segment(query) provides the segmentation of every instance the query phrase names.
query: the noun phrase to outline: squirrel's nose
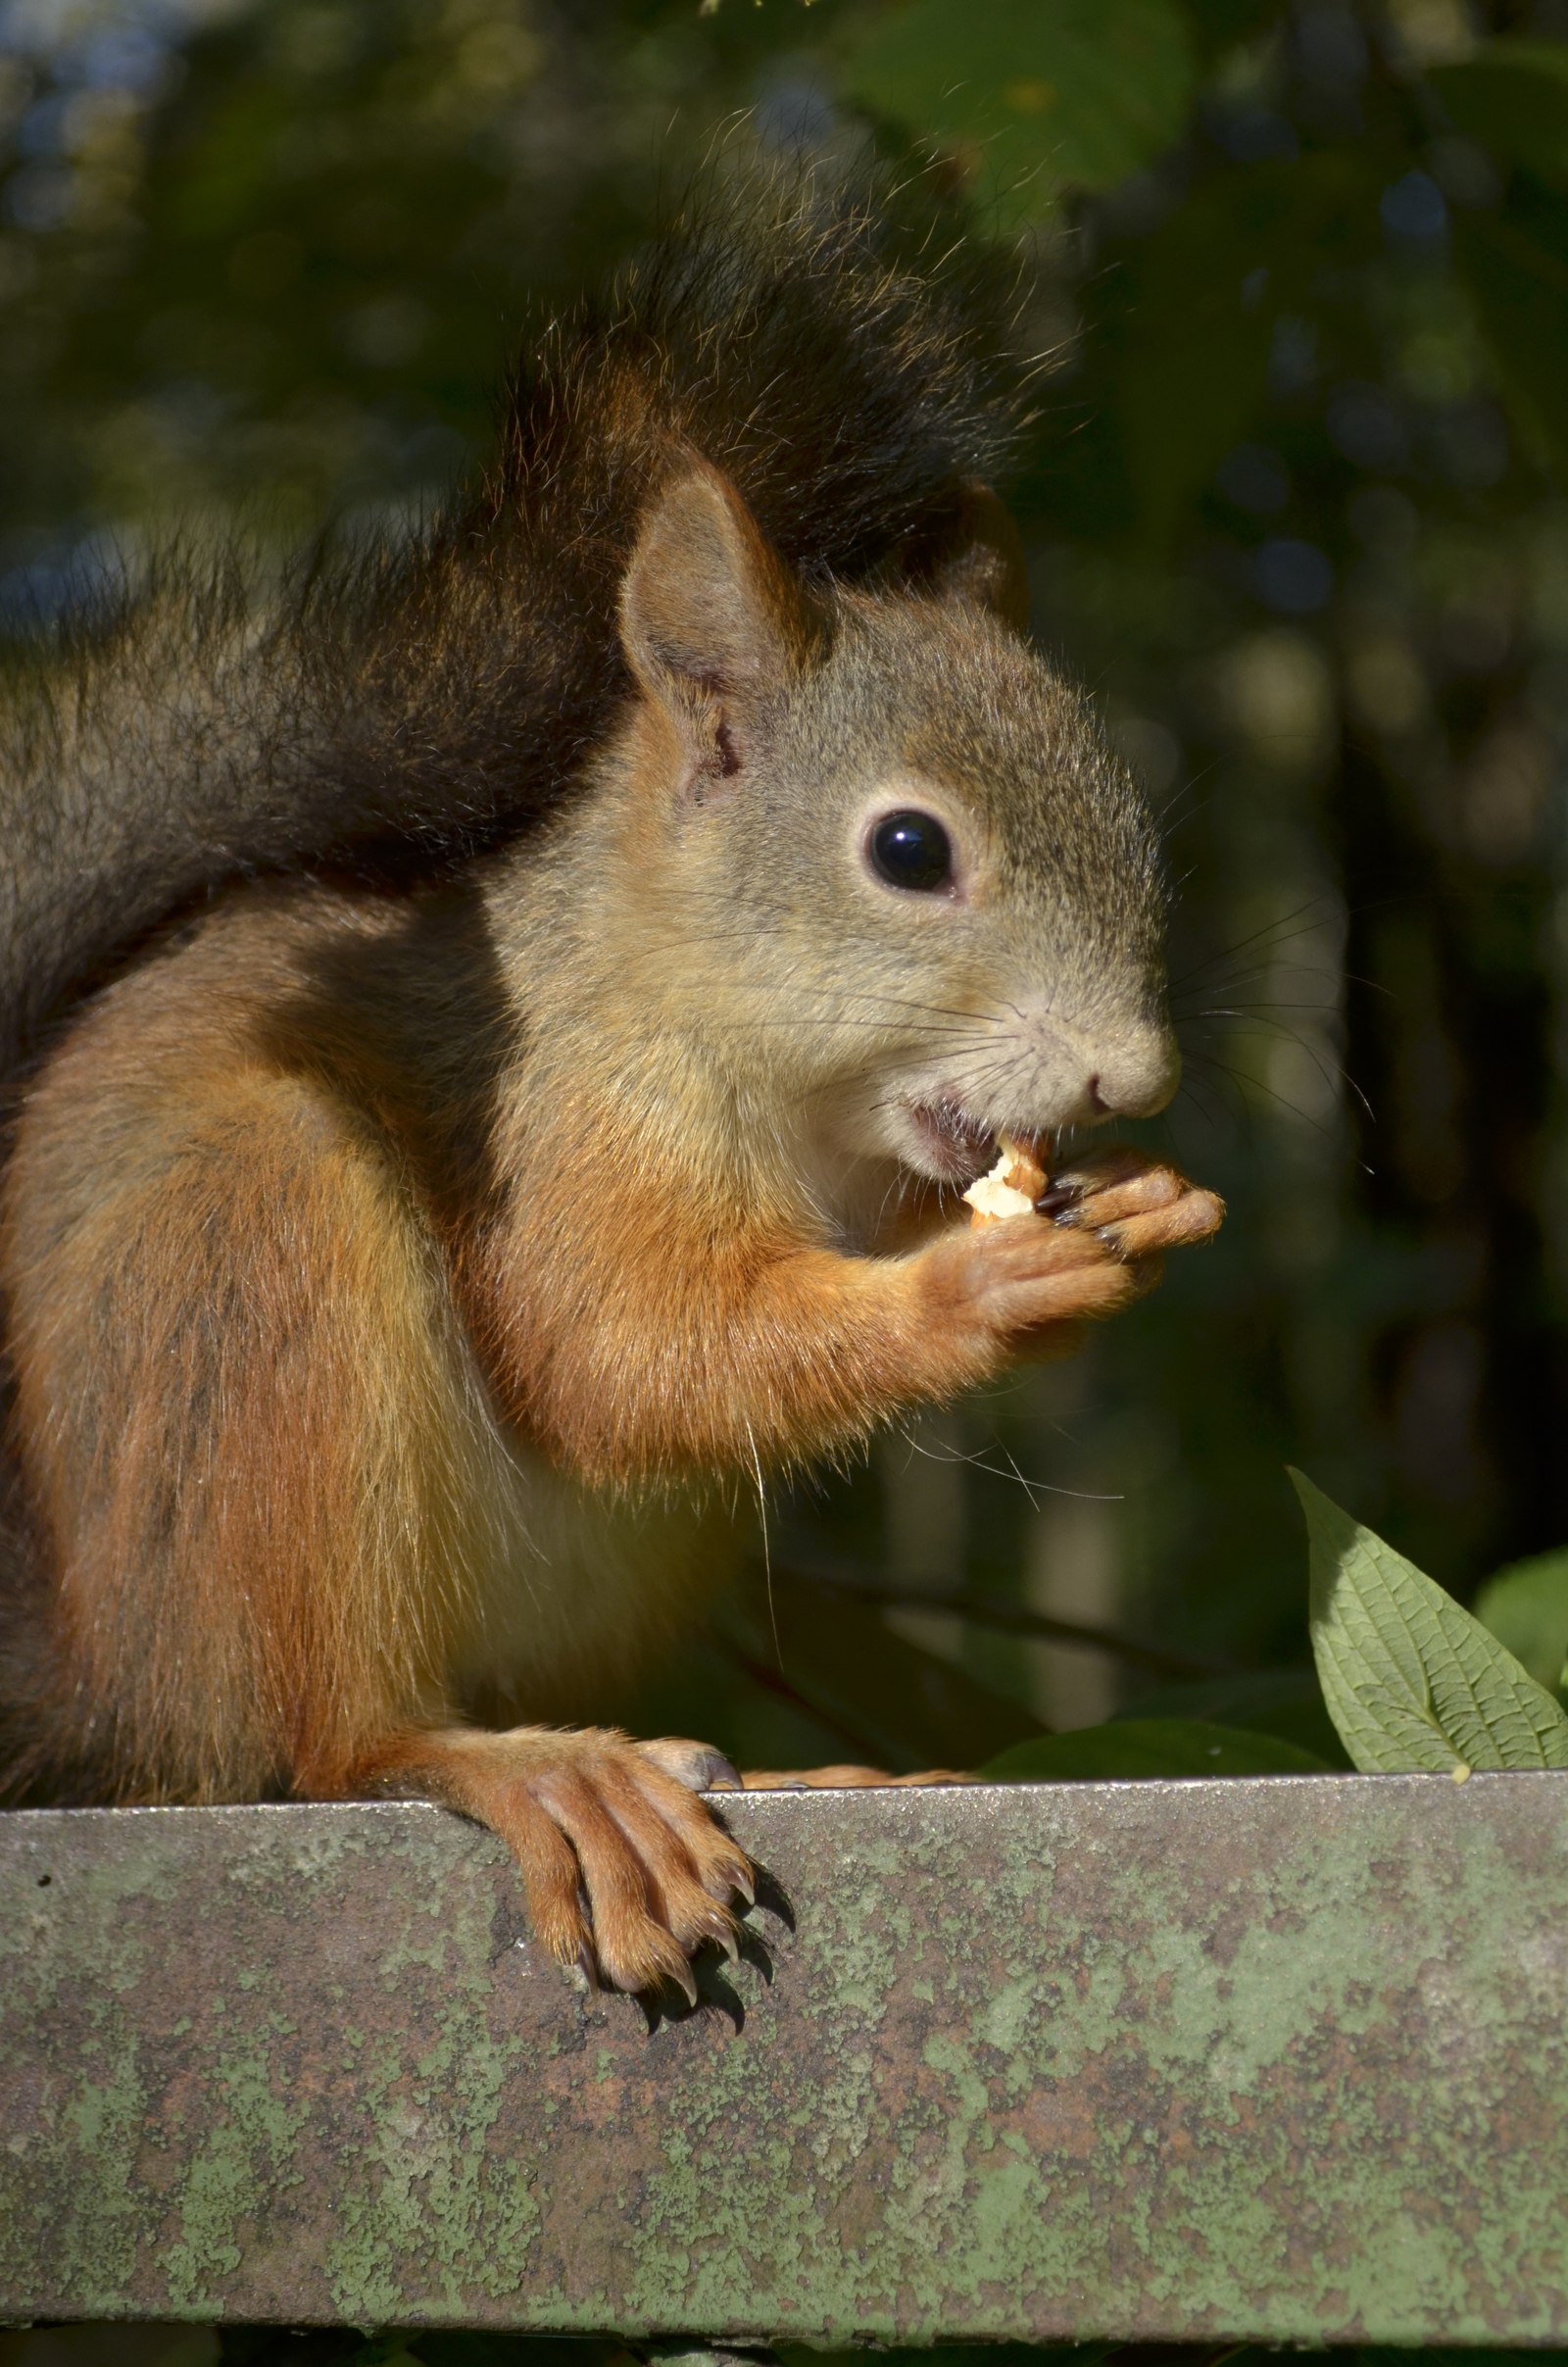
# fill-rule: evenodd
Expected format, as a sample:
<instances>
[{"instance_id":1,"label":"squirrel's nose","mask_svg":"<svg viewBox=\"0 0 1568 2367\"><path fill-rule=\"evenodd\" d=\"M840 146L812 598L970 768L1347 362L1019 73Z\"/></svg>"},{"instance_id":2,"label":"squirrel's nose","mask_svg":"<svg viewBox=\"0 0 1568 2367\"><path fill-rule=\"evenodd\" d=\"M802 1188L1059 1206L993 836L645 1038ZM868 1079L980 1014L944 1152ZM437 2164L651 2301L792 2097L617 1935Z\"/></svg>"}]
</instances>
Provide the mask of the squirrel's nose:
<instances>
[{"instance_id":1,"label":"squirrel's nose","mask_svg":"<svg viewBox=\"0 0 1568 2367\"><path fill-rule=\"evenodd\" d=\"M1110 1118L1152 1115L1170 1103L1179 1082L1181 1062L1173 1032L1162 1016L1138 1013L1097 1014L1087 1021L1049 1009L1031 1013L1024 1041L1039 1057L1034 1092L1040 1098L1033 1121L1046 1130Z\"/></svg>"},{"instance_id":2,"label":"squirrel's nose","mask_svg":"<svg viewBox=\"0 0 1568 2367\"><path fill-rule=\"evenodd\" d=\"M1128 1117L1152 1115L1166 1107L1176 1092L1181 1072L1181 1054L1169 1028L1150 1027L1129 1035L1087 1082L1086 1097L1097 1115L1109 1114Z\"/></svg>"}]
</instances>

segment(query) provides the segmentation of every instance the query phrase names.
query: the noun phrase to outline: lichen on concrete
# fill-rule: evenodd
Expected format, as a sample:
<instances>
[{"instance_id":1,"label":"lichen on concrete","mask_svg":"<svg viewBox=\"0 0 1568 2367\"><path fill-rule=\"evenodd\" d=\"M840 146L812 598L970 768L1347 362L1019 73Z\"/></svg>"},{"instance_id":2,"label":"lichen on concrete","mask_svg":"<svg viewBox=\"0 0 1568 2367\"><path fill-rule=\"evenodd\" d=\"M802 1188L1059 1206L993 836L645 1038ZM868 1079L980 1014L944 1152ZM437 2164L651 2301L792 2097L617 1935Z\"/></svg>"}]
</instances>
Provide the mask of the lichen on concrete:
<instances>
[{"instance_id":1,"label":"lichen on concrete","mask_svg":"<svg viewBox=\"0 0 1568 2367\"><path fill-rule=\"evenodd\" d=\"M0 2316L220 2318L846 2341L971 2338L1535 2342L1568 2340L1568 1775L1296 1780L746 1798L725 1815L789 1899L792 1919L759 1910L752 1960L704 1967L701 2009L673 2020L578 1987L529 1940L513 1869L488 1835L421 1805L14 1814L0 1821Z\"/></svg>"}]
</instances>

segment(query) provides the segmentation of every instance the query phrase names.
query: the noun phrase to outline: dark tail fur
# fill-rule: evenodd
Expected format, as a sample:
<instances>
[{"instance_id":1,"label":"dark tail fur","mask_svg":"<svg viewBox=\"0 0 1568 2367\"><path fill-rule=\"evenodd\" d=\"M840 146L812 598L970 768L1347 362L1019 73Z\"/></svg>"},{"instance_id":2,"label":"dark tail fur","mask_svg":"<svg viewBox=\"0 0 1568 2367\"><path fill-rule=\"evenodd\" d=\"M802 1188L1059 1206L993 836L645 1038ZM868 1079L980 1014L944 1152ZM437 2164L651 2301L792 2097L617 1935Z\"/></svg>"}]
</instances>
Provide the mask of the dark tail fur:
<instances>
[{"instance_id":1,"label":"dark tail fur","mask_svg":"<svg viewBox=\"0 0 1568 2367\"><path fill-rule=\"evenodd\" d=\"M983 250L955 238L919 186L847 192L800 169L715 175L603 304L552 327L524 361L511 391L500 461L477 496L408 552L309 567L263 593L236 560L168 552L131 595L99 605L15 664L0 728L0 1073L24 1059L53 1015L137 937L203 891L247 871L326 864L387 874L453 861L525 825L562 797L627 687L614 625L616 587L648 494L670 463L695 450L729 471L781 550L808 575L864 578L939 535L958 478L995 473L1017 426L1017 374L1005 353L1014 307Z\"/></svg>"}]
</instances>

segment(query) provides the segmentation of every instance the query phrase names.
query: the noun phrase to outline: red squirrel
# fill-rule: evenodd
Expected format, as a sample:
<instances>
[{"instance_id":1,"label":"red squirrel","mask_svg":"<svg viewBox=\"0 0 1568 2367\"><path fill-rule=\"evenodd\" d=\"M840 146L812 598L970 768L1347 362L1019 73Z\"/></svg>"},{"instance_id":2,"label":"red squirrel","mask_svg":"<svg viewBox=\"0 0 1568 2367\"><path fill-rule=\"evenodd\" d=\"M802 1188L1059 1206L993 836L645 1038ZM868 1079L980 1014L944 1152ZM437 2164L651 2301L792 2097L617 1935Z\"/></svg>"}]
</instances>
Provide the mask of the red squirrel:
<instances>
[{"instance_id":1,"label":"red squirrel","mask_svg":"<svg viewBox=\"0 0 1568 2367\"><path fill-rule=\"evenodd\" d=\"M702 1744L579 1725L607 1685L657 1652L732 1552L722 1501L1074 1337L1152 1283L1161 1250L1213 1232L1221 1205L1162 1165L1121 1150L1056 1171L1037 1212L972 1230L957 1196L991 1164L1002 1130L1037 1139L1163 1107L1179 1071L1162 993L1163 870L1151 814L1084 697L1029 646L1020 542L986 480L1008 451L1019 401L985 269L963 250L909 267L890 202L766 174L715 215L683 219L609 304L551 333L517 376L497 467L477 496L406 551L257 590L187 554L60 634L12 678L0 728L9 945L0 978L12 1087L0 1203L8 1411L0 1760L12 1799L142 1802L423 1795L493 1827L514 1852L543 1943L621 1989L690 1982L695 1949L729 1945L748 1863L697 1793L740 1778Z\"/></svg>"}]
</instances>

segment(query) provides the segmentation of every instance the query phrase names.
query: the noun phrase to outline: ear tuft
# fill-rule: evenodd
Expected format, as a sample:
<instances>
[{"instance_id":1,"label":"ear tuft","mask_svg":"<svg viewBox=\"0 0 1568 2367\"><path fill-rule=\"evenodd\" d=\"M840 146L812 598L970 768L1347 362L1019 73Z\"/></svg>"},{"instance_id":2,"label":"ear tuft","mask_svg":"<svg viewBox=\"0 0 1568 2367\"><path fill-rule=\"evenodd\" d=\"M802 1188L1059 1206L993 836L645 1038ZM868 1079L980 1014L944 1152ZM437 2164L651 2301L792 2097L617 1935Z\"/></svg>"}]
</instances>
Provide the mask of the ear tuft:
<instances>
[{"instance_id":1,"label":"ear tuft","mask_svg":"<svg viewBox=\"0 0 1568 2367\"><path fill-rule=\"evenodd\" d=\"M911 580L926 583L942 601L966 601L986 608L1021 634L1028 629L1029 592L1026 556L1017 525L991 487L982 480L973 477L958 483L936 527L906 548L905 570Z\"/></svg>"},{"instance_id":2,"label":"ear tuft","mask_svg":"<svg viewBox=\"0 0 1568 2367\"><path fill-rule=\"evenodd\" d=\"M736 488L719 469L698 462L662 487L646 518L621 585L620 628L628 660L646 691L690 715L716 708L710 728L721 750L733 744L735 725L755 727L794 676L816 659L824 642L823 620L786 565L765 539Z\"/></svg>"}]
</instances>

